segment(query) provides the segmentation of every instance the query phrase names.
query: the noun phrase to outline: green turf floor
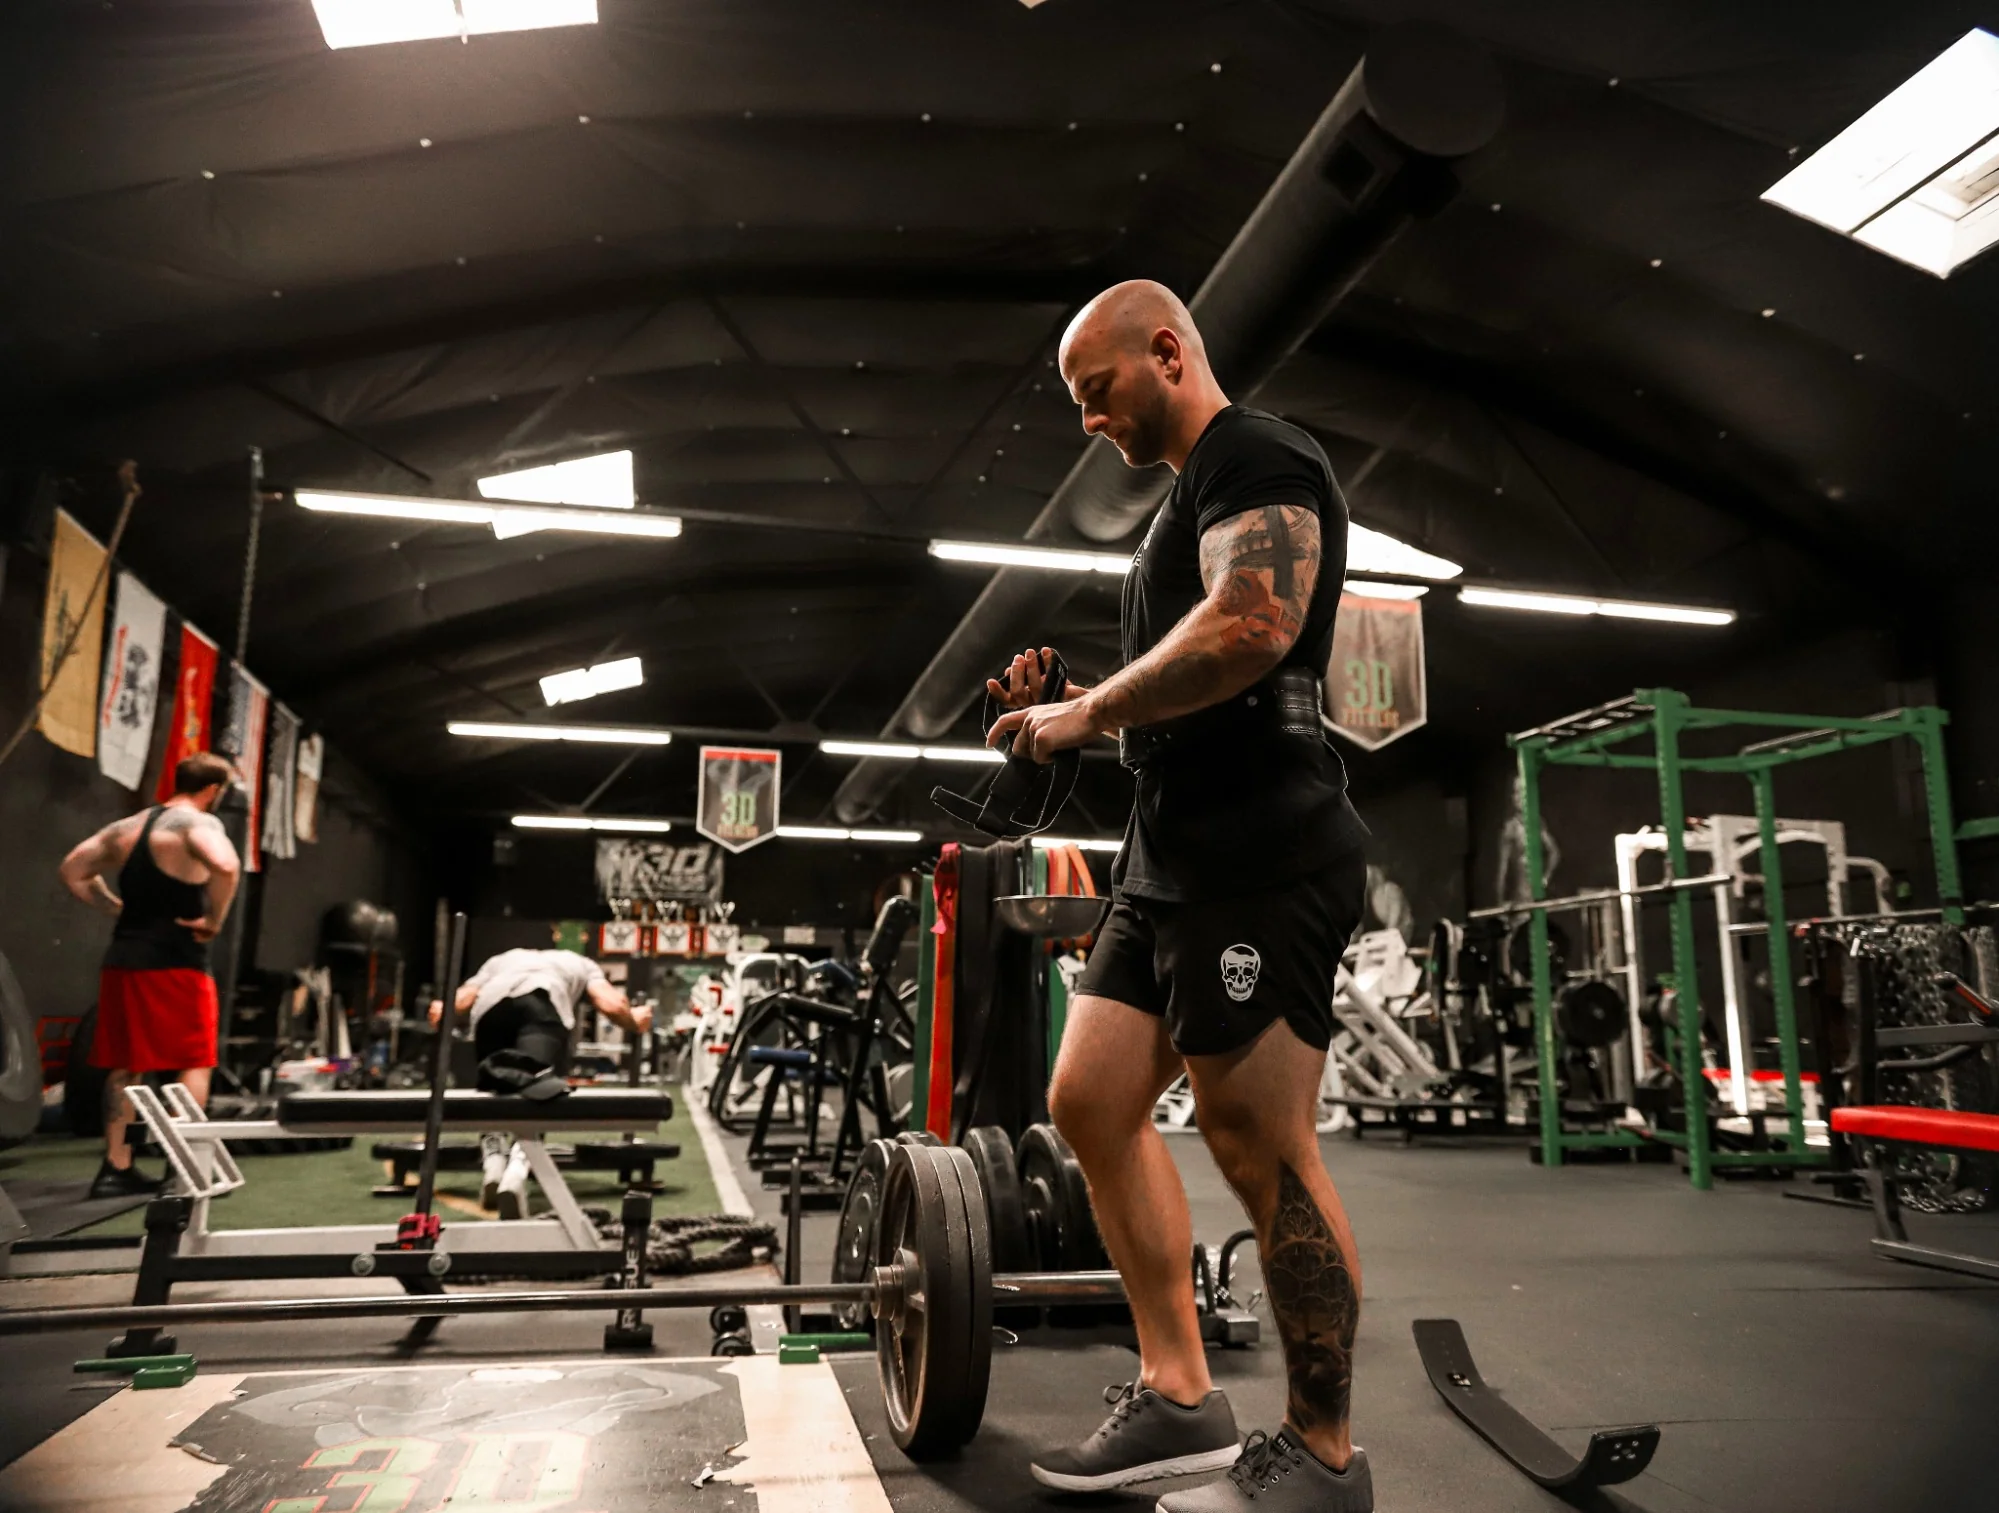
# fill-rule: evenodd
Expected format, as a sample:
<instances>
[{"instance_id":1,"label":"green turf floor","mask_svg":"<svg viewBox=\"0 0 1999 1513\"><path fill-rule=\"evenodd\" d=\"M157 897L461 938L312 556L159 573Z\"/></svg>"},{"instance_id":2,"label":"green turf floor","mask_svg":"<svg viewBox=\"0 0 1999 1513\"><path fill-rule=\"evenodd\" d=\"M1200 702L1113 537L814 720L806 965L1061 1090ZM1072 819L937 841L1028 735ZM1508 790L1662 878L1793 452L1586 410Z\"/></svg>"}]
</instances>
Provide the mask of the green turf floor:
<instances>
[{"instance_id":1,"label":"green turf floor","mask_svg":"<svg viewBox=\"0 0 1999 1513\"><path fill-rule=\"evenodd\" d=\"M210 1225L217 1230L379 1223L392 1225L408 1207L397 1199L371 1197L371 1188L387 1181L387 1163L370 1159L370 1147L389 1136L360 1136L349 1149L281 1155L243 1155L238 1158L246 1186L211 1205ZM654 1138L681 1146L680 1158L659 1163L654 1173L665 1189L654 1197L656 1217L717 1213L721 1204L697 1134L677 1094L674 1116L660 1127ZM19 1179L76 1180L79 1193L97 1168L102 1143L70 1137L39 1136L0 1153L0 1184ZM494 1218L475 1209L480 1195L480 1175L470 1171L439 1173L440 1211L447 1225ZM581 1204L616 1208L623 1190L614 1171L571 1171L566 1174ZM143 1229L143 1209L135 1209L90 1227L86 1232L99 1235L140 1234ZM548 1136L551 1144L616 1138L596 1133ZM157 1175L162 1162L153 1154L139 1163L151 1175ZM548 1207L537 1186L529 1184L535 1213Z\"/></svg>"}]
</instances>

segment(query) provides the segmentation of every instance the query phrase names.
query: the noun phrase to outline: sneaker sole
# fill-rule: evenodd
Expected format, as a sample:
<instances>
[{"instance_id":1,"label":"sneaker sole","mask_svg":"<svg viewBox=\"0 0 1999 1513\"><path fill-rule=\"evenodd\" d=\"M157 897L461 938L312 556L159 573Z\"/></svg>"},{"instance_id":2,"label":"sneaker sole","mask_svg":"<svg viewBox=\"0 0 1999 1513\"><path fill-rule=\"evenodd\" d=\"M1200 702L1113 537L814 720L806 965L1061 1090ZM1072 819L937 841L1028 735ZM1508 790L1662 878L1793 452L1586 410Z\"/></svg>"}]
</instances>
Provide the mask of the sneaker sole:
<instances>
[{"instance_id":1,"label":"sneaker sole","mask_svg":"<svg viewBox=\"0 0 1999 1513\"><path fill-rule=\"evenodd\" d=\"M499 1187L497 1182L489 1182L482 1185L481 1200L481 1208L488 1211L494 1211L497 1206Z\"/></svg>"},{"instance_id":2,"label":"sneaker sole","mask_svg":"<svg viewBox=\"0 0 1999 1513\"><path fill-rule=\"evenodd\" d=\"M507 1221L520 1220L524 1215L524 1203L521 1195L511 1190L501 1189L497 1195L495 1206L499 1219Z\"/></svg>"},{"instance_id":3,"label":"sneaker sole","mask_svg":"<svg viewBox=\"0 0 1999 1513\"><path fill-rule=\"evenodd\" d=\"M1035 1480L1052 1489L1068 1492L1096 1492L1113 1490L1137 1483L1225 1470L1236 1463L1241 1447L1233 1444L1226 1448L1153 1462L1093 1476L1086 1476L1050 1471L1032 1463L1030 1469Z\"/></svg>"}]
</instances>

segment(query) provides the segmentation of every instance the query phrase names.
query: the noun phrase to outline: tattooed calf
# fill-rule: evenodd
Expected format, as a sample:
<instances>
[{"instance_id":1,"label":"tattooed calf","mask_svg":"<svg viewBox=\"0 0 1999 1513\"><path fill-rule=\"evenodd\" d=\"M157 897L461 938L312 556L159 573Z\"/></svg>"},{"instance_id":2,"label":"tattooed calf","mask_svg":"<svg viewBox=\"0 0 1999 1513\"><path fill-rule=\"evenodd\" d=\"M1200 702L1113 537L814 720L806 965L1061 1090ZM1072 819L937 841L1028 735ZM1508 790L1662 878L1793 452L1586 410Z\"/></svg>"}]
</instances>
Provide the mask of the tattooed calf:
<instances>
[{"instance_id":1,"label":"tattooed calf","mask_svg":"<svg viewBox=\"0 0 1999 1513\"><path fill-rule=\"evenodd\" d=\"M1289 1165L1280 1163L1276 1209L1269 1226L1262 1268L1286 1357L1290 1419L1299 1430L1337 1426L1349 1419L1353 1353L1360 1299L1338 1241L1303 1181Z\"/></svg>"}]
</instances>

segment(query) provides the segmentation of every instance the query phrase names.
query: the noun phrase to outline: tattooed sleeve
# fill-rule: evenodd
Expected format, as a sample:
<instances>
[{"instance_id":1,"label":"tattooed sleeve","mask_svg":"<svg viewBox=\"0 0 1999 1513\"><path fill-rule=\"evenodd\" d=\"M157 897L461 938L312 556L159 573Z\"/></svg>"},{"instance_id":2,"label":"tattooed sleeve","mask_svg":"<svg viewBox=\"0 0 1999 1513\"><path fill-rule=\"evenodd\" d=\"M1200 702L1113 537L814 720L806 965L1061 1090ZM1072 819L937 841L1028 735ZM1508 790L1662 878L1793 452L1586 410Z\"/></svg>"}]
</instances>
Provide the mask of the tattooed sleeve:
<instances>
[{"instance_id":1,"label":"tattooed sleeve","mask_svg":"<svg viewBox=\"0 0 1999 1513\"><path fill-rule=\"evenodd\" d=\"M1160 643L1102 686L1097 695L1110 730L1161 721L1229 698L1274 668L1297 639L1309 609L1319 573L1321 549L1319 518L1311 509L1283 504L1247 510L1216 524L1202 535L1199 546L1202 580L1208 595Z\"/></svg>"}]
</instances>

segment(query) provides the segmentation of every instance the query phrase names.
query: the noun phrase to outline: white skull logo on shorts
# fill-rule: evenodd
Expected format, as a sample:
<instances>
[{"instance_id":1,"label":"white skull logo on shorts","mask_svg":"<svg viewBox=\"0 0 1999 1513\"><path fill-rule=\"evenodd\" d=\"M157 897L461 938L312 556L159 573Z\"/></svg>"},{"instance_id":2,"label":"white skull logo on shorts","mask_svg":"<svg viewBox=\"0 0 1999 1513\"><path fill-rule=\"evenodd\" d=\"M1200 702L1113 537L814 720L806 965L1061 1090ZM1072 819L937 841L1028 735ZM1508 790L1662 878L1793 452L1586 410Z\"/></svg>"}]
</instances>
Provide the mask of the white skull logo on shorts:
<instances>
[{"instance_id":1,"label":"white skull logo on shorts","mask_svg":"<svg viewBox=\"0 0 1999 1513\"><path fill-rule=\"evenodd\" d=\"M1221 957L1221 972L1226 992L1232 1001L1241 1002L1247 1000L1252 994L1260 971L1261 961L1259 953L1252 947L1240 944L1226 948Z\"/></svg>"}]
</instances>

